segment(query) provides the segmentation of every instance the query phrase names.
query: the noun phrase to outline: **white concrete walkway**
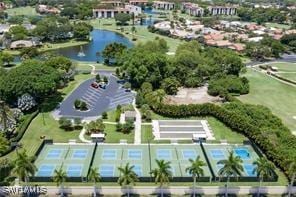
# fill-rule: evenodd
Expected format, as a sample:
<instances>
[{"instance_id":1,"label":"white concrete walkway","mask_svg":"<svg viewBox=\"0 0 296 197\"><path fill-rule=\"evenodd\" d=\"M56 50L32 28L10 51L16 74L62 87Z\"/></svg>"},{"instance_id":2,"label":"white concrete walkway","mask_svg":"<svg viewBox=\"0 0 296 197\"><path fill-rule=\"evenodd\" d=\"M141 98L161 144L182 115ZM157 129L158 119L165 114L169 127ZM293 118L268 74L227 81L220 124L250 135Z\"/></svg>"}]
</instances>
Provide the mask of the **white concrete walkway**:
<instances>
[{"instance_id":1,"label":"white concrete walkway","mask_svg":"<svg viewBox=\"0 0 296 197\"><path fill-rule=\"evenodd\" d=\"M96 69L94 65L89 65L92 69L91 71L91 75L96 75L95 69L96 71Z\"/></svg>"},{"instance_id":2,"label":"white concrete walkway","mask_svg":"<svg viewBox=\"0 0 296 197\"><path fill-rule=\"evenodd\" d=\"M83 128L80 133L79 136L79 138L82 142L87 143L91 143L91 141L86 139L85 140L85 136L84 138L86 130L87 129Z\"/></svg>"},{"instance_id":3,"label":"white concrete walkway","mask_svg":"<svg viewBox=\"0 0 296 197\"><path fill-rule=\"evenodd\" d=\"M134 140L134 144L141 144L141 128L142 124L141 115L140 111L137 109L135 99L133 101L133 106L135 110L136 114L135 129Z\"/></svg>"}]
</instances>

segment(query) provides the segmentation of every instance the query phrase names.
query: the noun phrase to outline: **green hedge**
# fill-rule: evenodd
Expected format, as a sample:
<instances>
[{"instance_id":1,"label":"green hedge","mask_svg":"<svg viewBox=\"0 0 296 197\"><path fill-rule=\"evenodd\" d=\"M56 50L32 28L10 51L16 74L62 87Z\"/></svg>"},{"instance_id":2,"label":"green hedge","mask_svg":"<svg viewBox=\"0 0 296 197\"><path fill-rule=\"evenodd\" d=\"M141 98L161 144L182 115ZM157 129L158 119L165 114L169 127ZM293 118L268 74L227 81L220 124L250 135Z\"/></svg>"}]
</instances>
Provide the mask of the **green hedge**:
<instances>
[{"instance_id":1,"label":"green hedge","mask_svg":"<svg viewBox=\"0 0 296 197\"><path fill-rule=\"evenodd\" d=\"M12 137L11 142L18 142L23 136L28 127L33 119L39 114L39 110L36 110L27 117L18 125L17 130L17 134L13 139Z\"/></svg>"},{"instance_id":2,"label":"green hedge","mask_svg":"<svg viewBox=\"0 0 296 197\"><path fill-rule=\"evenodd\" d=\"M25 132L29 126L32 120L39 114L39 110L37 110L35 111L29 115L18 125L17 130L17 135L14 137L10 139L11 144L10 145L6 151L1 154L1 156L7 155L8 154L15 149L14 144L20 140L23 136Z\"/></svg>"},{"instance_id":3,"label":"green hedge","mask_svg":"<svg viewBox=\"0 0 296 197\"><path fill-rule=\"evenodd\" d=\"M245 104L238 102L231 102L231 103L222 105L208 104L173 105L160 104L158 105L152 106L154 111L159 114L169 117L177 118L181 118L193 116L213 116L225 124L232 129L243 134L253 141L266 155L271 160L287 174L289 166L289 162L296 161L296 137L290 132L288 128L284 126L281 120L275 116L265 107L261 106Z\"/></svg>"}]
</instances>

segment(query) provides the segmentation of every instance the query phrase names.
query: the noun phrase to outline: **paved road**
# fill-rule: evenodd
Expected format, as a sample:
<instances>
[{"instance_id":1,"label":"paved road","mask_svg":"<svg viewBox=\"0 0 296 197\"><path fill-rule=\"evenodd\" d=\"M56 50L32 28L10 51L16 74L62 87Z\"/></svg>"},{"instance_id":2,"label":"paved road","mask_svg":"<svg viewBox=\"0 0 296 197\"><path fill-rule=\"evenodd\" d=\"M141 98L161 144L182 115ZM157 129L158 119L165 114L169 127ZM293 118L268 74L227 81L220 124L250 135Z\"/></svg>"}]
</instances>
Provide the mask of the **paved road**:
<instances>
[{"instance_id":1,"label":"paved road","mask_svg":"<svg viewBox=\"0 0 296 197\"><path fill-rule=\"evenodd\" d=\"M105 72L100 72L101 75L105 75L109 77L109 82L105 89L98 88L98 89L91 87L91 83L96 79L89 79L84 82L76 89L61 103L59 108L53 113L55 117L65 117L72 118L79 117L85 119L94 119L102 114L102 112L110 110L115 108L119 105L127 104L131 104L135 96L134 93L129 92L125 92L125 89L123 89L121 84L117 83L117 78L110 73L112 72L103 71ZM76 99L79 99L86 102L89 108L89 111L77 111L74 107L74 103Z\"/></svg>"},{"instance_id":2,"label":"paved road","mask_svg":"<svg viewBox=\"0 0 296 197\"><path fill-rule=\"evenodd\" d=\"M104 186L96 189L96 192L100 194L106 194L114 196L119 196L127 192L127 190L117 186ZM197 187L195 191L198 194L214 195L219 194L225 194L225 187L209 186L205 186L203 187ZM256 194L257 190L257 187L243 186L239 186L237 187L230 187L228 190L230 194L243 195ZM146 195L160 193L160 189L156 186L135 186L131 191L131 193ZM163 193L178 195L183 196L192 193L192 189L190 187L180 186L173 186L167 189L163 189ZM88 195L92 194L94 190L93 187L86 187L72 186L74 187L64 189L67 193L75 195ZM279 195L287 193L287 187L283 186L267 186L260 189L261 193L268 194L275 194ZM59 193L59 188L51 186L46 187L47 191L47 195L53 196ZM296 193L296 188L293 186L292 193Z\"/></svg>"},{"instance_id":3,"label":"paved road","mask_svg":"<svg viewBox=\"0 0 296 197\"><path fill-rule=\"evenodd\" d=\"M283 54L281 58L276 59L269 61L261 62L257 61L253 61L249 63L245 64L248 66L253 66L265 63L280 62L284 62L295 63L296 61L296 54L292 53L294 54Z\"/></svg>"}]
</instances>

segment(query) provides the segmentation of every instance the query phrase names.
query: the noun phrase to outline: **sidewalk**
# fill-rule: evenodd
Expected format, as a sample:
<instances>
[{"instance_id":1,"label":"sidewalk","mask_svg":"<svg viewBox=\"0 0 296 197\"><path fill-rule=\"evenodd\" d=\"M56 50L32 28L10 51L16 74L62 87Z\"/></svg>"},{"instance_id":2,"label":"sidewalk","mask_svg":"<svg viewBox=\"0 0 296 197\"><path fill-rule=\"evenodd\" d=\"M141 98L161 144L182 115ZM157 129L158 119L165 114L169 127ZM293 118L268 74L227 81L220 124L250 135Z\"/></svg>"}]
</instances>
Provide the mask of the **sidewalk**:
<instances>
[{"instance_id":1,"label":"sidewalk","mask_svg":"<svg viewBox=\"0 0 296 197\"><path fill-rule=\"evenodd\" d=\"M133 105L133 106L135 110L136 114L135 129L134 144L141 144L141 128L142 124L141 115L140 111L138 110L136 106L135 100L134 98Z\"/></svg>"},{"instance_id":2,"label":"sidewalk","mask_svg":"<svg viewBox=\"0 0 296 197\"><path fill-rule=\"evenodd\" d=\"M195 190L196 194L204 194L208 195L225 194L225 187L212 186L208 186L200 187L197 186ZM255 194L257 193L258 189L257 187L243 186L236 187L229 187L228 192L230 194L242 195ZM156 194L162 191L156 186L136 186L131 189L131 193L146 195ZM118 186L105 186L96 188L99 194L117 195L121 195L125 193L127 189L123 189ZM181 186L176 186L163 189L163 193L170 193L176 195L187 195L193 193L193 189L189 187ZM281 195L282 194L287 193L287 187L283 186L267 186L260 188L260 193ZM71 194L80 195L90 195L94 190L94 188L90 186L88 187L73 186L65 190ZM59 188L52 186L47 187L47 195L54 195L59 192ZM293 187L292 193L296 193L296 187Z\"/></svg>"}]
</instances>

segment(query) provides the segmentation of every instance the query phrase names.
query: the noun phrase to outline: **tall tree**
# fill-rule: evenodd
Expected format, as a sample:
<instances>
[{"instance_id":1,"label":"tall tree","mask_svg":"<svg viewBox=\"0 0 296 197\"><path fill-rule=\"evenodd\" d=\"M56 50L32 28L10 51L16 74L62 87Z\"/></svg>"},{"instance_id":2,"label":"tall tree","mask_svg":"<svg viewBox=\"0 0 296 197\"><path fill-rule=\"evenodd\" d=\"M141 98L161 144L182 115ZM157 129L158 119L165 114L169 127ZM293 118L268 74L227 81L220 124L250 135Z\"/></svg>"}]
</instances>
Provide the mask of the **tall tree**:
<instances>
[{"instance_id":1,"label":"tall tree","mask_svg":"<svg viewBox=\"0 0 296 197\"><path fill-rule=\"evenodd\" d=\"M94 186L94 191L93 196L95 197L97 196L96 187L96 183L100 181L101 178L97 168L91 168L88 175L88 180L93 182Z\"/></svg>"},{"instance_id":2,"label":"tall tree","mask_svg":"<svg viewBox=\"0 0 296 197\"><path fill-rule=\"evenodd\" d=\"M290 165L289 168L288 173L290 180L290 182L288 192L288 197L292 196L291 195L291 191L293 187L294 181L295 183L296 173L296 161L292 161L289 165Z\"/></svg>"},{"instance_id":3,"label":"tall tree","mask_svg":"<svg viewBox=\"0 0 296 197\"><path fill-rule=\"evenodd\" d=\"M201 160L200 156L197 156L195 160L191 159L189 159L190 165L190 166L186 168L186 172L188 172L191 176L192 174L193 182L194 182L193 187L193 196L195 197L196 180L201 176L205 175L204 174L203 166L204 166L207 164Z\"/></svg>"},{"instance_id":4,"label":"tall tree","mask_svg":"<svg viewBox=\"0 0 296 197\"><path fill-rule=\"evenodd\" d=\"M57 168L54 172L53 180L57 185L58 188L60 185L60 196L64 196L64 189L63 185L66 180L67 176L66 172L61 168L59 169L57 171Z\"/></svg>"},{"instance_id":5,"label":"tall tree","mask_svg":"<svg viewBox=\"0 0 296 197\"><path fill-rule=\"evenodd\" d=\"M20 180L21 181L25 181L25 184L27 184L29 180L29 177L34 175L37 170L36 166L33 163L33 158L29 157L26 152L25 150L21 152L17 152L17 156L14 162L14 167L13 172L17 174Z\"/></svg>"},{"instance_id":6,"label":"tall tree","mask_svg":"<svg viewBox=\"0 0 296 197\"><path fill-rule=\"evenodd\" d=\"M163 160L156 160L157 168L156 168L150 172L154 178L156 184L158 183L160 184L161 196L162 197L163 197L163 187L164 185L169 183L169 182L172 177L172 173L170 164L172 163L168 161L167 162Z\"/></svg>"},{"instance_id":7,"label":"tall tree","mask_svg":"<svg viewBox=\"0 0 296 197\"><path fill-rule=\"evenodd\" d=\"M11 111L7 104L4 101L0 100L0 116L1 124L3 128L4 133L7 135L9 134L8 131L8 125L9 117L11 113Z\"/></svg>"},{"instance_id":8,"label":"tall tree","mask_svg":"<svg viewBox=\"0 0 296 197\"><path fill-rule=\"evenodd\" d=\"M119 167L118 169L120 173L120 175L118 179L118 183L122 186L127 189L127 196L129 197L130 195L130 188L136 184L134 183L139 181L138 178L137 174L134 171L134 166L130 166L128 162L124 167Z\"/></svg>"},{"instance_id":9,"label":"tall tree","mask_svg":"<svg viewBox=\"0 0 296 197\"><path fill-rule=\"evenodd\" d=\"M255 161L253 162L253 165L257 166L254 169L253 173L256 173L259 180L259 185L257 193L257 197L261 196L260 195L260 190L262 183L265 180L263 179L271 178L273 175L274 165L270 162L264 157L260 157L262 158L259 158Z\"/></svg>"},{"instance_id":10,"label":"tall tree","mask_svg":"<svg viewBox=\"0 0 296 197\"><path fill-rule=\"evenodd\" d=\"M229 185L230 177L234 177L238 178L242 173L244 170L242 165L243 161L242 160L239 156L235 156L233 151L230 151L229 154L228 158L226 160L222 160L217 163L224 166L218 171L219 176L222 177L227 177L226 189L225 196L228 197L228 187Z\"/></svg>"}]
</instances>

